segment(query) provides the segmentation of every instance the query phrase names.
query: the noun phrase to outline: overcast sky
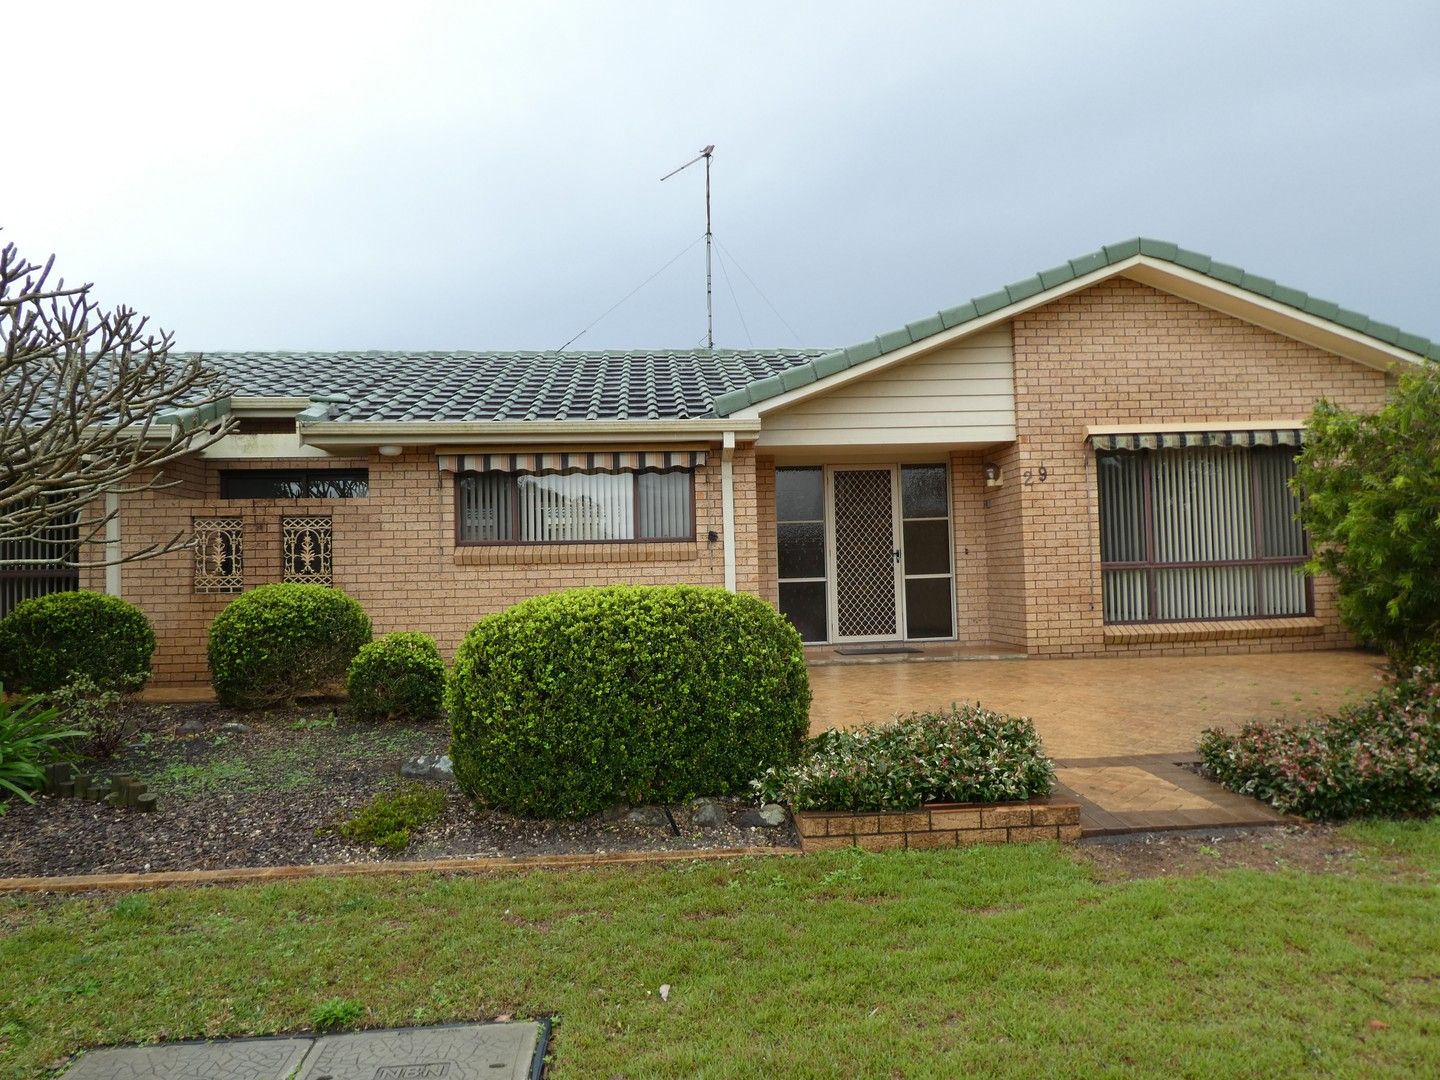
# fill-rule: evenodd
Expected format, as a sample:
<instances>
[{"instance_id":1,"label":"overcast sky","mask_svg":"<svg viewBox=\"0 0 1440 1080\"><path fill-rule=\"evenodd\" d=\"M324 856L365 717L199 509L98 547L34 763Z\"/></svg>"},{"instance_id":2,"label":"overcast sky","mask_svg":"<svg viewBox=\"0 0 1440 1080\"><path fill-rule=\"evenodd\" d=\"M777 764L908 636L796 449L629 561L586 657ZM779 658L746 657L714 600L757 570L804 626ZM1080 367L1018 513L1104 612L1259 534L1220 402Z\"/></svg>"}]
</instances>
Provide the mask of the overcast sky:
<instances>
[{"instance_id":1,"label":"overcast sky","mask_svg":"<svg viewBox=\"0 0 1440 1080\"><path fill-rule=\"evenodd\" d=\"M3 2L7 111L0 171L0 235L34 257L54 251L67 278L96 281L101 300L133 304L176 333L181 347L212 349L555 349L683 250L678 262L577 341L577 348L696 345L705 334L703 247L703 173L698 166L661 185L659 177L713 142L715 234L732 259L716 266L716 337L720 345L846 345L1130 235L1167 239L1436 339L1440 329L1440 2L937 4L881 2L655 4L187 3L26 4Z\"/></svg>"}]
</instances>

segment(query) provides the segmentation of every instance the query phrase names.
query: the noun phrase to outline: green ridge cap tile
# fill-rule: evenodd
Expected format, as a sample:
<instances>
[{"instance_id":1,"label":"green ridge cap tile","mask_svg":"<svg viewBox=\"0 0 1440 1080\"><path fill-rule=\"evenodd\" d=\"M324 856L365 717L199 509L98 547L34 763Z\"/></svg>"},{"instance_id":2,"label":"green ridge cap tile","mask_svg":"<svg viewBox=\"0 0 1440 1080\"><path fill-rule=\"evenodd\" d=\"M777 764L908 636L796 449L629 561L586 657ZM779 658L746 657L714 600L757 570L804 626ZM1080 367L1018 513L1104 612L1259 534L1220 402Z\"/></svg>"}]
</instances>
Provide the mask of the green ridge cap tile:
<instances>
[{"instance_id":1,"label":"green ridge cap tile","mask_svg":"<svg viewBox=\"0 0 1440 1080\"><path fill-rule=\"evenodd\" d=\"M912 344L912 340L908 330L901 328L880 334L877 339L882 353L887 353Z\"/></svg>"},{"instance_id":2,"label":"green ridge cap tile","mask_svg":"<svg viewBox=\"0 0 1440 1080\"><path fill-rule=\"evenodd\" d=\"M1112 245L1107 245L1103 250L1108 263L1112 264L1134 256L1140 253L1141 243L1139 237Z\"/></svg>"},{"instance_id":3,"label":"green ridge cap tile","mask_svg":"<svg viewBox=\"0 0 1440 1080\"><path fill-rule=\"evenodd\" d=\"M1395 343L1398 347L1423 356L1430 343L1422 337L1401 331L1397 336Z\"/></svg>"},{"instance_id":4,"label":"green ridge cap tile","mask_svg":"<svg viewBox=\"0 0 1440 1080\"><path fill-rule=\"evenodd\" d=\"M844 350L828 353L812 362L818 377L822 378L846 370L851 366Z\"/></svg>"},{"instance_id":5,"label":"green ridge cap tile","mask_svg":"<svg viewBox=\"0 0 1440 1080\"><path fill-rule=\"evenodd\" d=\"M1004 291L1012 303L1026 299L1043 291L1043 285L1038 276L1036 276L1012 284L1006 287Z\"/></svg>"},{"instance_id":6,"label":"green ridge cap tile","mask_svg":"<svg viewBox=\"0 0 1440 1080\"><path fill-rule=\"evenodd\" d=\"M1008 294L1002 291L976 298L971 301L978 315L984 315L1007 306L1010 302Z\"/></svg>"},{"instance_id":7,"label":"green ridge cap tile","mask_svg":"<svg viewBox=\"0 0 1440 1080\"><path fill-rule=\"evenodd\" d=\"M872 339L846 348L843 351L848 361L848 366L854 366L875 358L881 355L883 351L877 339Z\"/></svg>"},{"instance_id":8,"label":"green ridge cap tile","mask_svg":"<svg viewBox=\"0 0 1440 1080\"><path fill-rule=\"evenodd\" d=\"M1043 288L1047 290L1071 280L1077 275L1071 264L1064 264L1041 272L1038 277Z\"/></svg>"},{"instance_id":9,"label":"green ridge cap tile","mask_svg":"<svg viewBox=\"0 0 1440 1080\"><path fill-rule=\"evenodd\" d=\"M1271 294L1271 298L1278 302L1303 310L1308 295L1302 291L1280 285L1276 285Z\"/></svg>"},{"instance_id":10,"label":"green ridge cap tile","mask_svg":"<svg viewBox=\"0 0 1440 1080\"><path fill-rule=\"evenodd\" d=\"M1249 273L1245 273L1239 283L1240 287L1246 290L1268 298L1273 294L1277 284L1273 280Z\"/></svg>"},{"instance_id":11,"label":"green ridge cap tile","mask_svg":"<svg viewBox=\"0 0 1440 1080\"><path fill-rule=\"evenodd\" d=\"M1333 320L1340 309L1338 305L1333 302L1310 297L1304 304L1304 310L1308 313L1327 320Z\"/></svg>"},{"instance_id":12,"label":"green ridge cap tile","mask_svg":"<svg viewBox=\"0 0 1440 1080\"><path fill-rule=\"evenodd\" d=\"M939 313L908 324L906 328L913 341L919 341L939 333L945 329L944 323Z\"/></svg>"},{"instance_id":13,"label":"green ridge cap tile","mask_svg":"<svg viewBox=\"0 0 1440 1080\"><path fill-rule=\"evenodd\" d=\"M1147 238L1140 238L1139 245L1141 254L1167 261L1174 262L1178 251L1178 246L1171 242L1155 240Z\"/></svg>"},{"instance_id":14,"label":"green ridge cap tile","mask_svg":"<svg viewBox=\"0 0 1440 1080\"><path fill-rule=\"evenodd\" d=\"M1397 326L1371 321L1367 329L1369 335L1392 345L1397 342L1401 332Z\"/></svg>"},{"instance_id":15,"label":"green ridge cap tile","mask_svg":"<svg viewBox=\"0 0 1440 1080\"><path fill-rule=\"evenodd\" d=\"M788 369L780 374L780 381L787 391L795 389L815 382L817 377L813 367L807 364Z\"/></svg>"},{"instance_id":16,"label":"green ridge cap tile","mask_svg":"<svg viewBox=\"0 0 1440 1080\"><path fill-rule=\"evenodd\" d=\"M715 414L722 418L752 403L748 389L742 389L724 394L716 398L713 407Z\"/></svg>"},{"instance_id":17,"label":"green ridge cap tile","mask_svg":"<svg viewBox=\"0 0 1440 1080\"><path fill-rule=\"evenodd\" d=\"M1338 308L1330 320L1348 328L1363 332L1369 320L1363 314L1342 308Z\"/></svg>"},{"instance_id":18,"label":"green ridge cap tile","mask_svg":"<svg viewBox=\"0 0 1440 1080\"><path fill-rule=\"evenodd\" d=\"M1073 271L1076 278L1102 269L1109 265L1109 261L1104 251L1089 253L1079 258L1070 260L1068 264Z\"/></svg>"},{"instance_id":19,"label":"green ridge cap tile","mask_svg":"<svg viewBox=\"0 0 1440 1080\"><path fill-rule=\"evenodd\" d=\"M1173 261L1180 266L1204 274L1209 273L1212 262L1209 256L1179 248Z\"/></svg>"},{"instance_id":20,"label":"green ridge cap tile","mask_svg":"<svg viewBox=\"0 0 1440 1080\"><path fill-rule=\"evenodd\" d=\"M1242 268L1229 264L1212 261L1208 270L1208 275L1226 283L1239 286L1246 275Z\"/></svg>"},{"instance_id":21,"label":"green ridge cap tile","mask_svg":"<svg viewBox=\"0 0 1440 1080\"><path fill-rule=\"evenodd\" d=\"M1433 360L1440 361L1440 343L1435 343L1431 342L1424 354L1428 359Z\"/></svg>"},{"instance_id":22,"label":"green ridge cap tile","mask_svg":"<svg viewBox=\"0 0 1440 1080\"><path fill-rule=\"evenodd\" d=\"M754 404L784 392L785 388L781 379L776 376L770 376L751 383L747 388L750 396L749 403Z\"/></svg>"},{"instance_id":23,"label":"green ridge cap tile","mask_svg":"<svg viewBox=\"0 0 1440 1080\"><path fill-rule=\"evenodd\" d=\"M976 318L978 313L972 300L963 304L942 310L940 316L946 328L950 328L961 325Z\"/></svg>"}]
</instances>

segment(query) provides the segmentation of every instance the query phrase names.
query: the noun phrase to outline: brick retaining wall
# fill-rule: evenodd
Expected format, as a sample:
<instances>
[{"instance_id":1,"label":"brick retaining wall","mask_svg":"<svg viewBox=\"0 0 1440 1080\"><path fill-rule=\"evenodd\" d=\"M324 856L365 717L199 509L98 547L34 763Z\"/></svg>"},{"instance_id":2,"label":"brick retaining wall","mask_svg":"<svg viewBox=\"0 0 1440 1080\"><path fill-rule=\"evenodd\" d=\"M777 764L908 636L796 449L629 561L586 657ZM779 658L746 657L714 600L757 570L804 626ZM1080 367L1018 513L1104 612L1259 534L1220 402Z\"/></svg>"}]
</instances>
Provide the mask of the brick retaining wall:
<instances>
[{"instance_id":1,"label":"brick retaining wall","mask_svg":"<svg viewBox=\"0 0 1440 1080\"><path fill-rule=\"evenodd\" d=\"M1075 802L1041 799L1020 803L980 804L932 804L915 811L895 812L799 811L793 814L802 846L807 852L856 846L871 851L899 849L927 849L982 844L1027 842L1043 840L1076 841L1080 836L1080 806Z\"/></svg>"}]
</instances>

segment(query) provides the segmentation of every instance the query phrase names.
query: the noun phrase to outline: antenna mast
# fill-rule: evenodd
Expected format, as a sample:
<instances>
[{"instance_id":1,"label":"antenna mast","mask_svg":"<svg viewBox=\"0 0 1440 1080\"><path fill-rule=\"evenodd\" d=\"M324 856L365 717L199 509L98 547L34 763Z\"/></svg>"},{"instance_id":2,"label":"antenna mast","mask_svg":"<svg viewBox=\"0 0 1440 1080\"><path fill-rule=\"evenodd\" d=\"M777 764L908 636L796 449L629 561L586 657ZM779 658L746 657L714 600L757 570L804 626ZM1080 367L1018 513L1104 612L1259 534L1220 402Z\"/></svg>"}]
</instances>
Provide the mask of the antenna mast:
<instances>
[{"instance_id":1,"label":"antenna mast","mask_svg":"<svg viewBox=\"0 0 1440 1080\"><path fill-rule=\"evenodd\" d=\"M713 144L705 146L697 156L660 179L663 182L683 171L690 166L703 159L705 163L705 203L706 225L705 233L706 271L707 334L707 348L712 352L714 348L713 319L713 283L712 260L713 235L711 219L711 160L715 148Z\"/></svg>"}]
</instances>

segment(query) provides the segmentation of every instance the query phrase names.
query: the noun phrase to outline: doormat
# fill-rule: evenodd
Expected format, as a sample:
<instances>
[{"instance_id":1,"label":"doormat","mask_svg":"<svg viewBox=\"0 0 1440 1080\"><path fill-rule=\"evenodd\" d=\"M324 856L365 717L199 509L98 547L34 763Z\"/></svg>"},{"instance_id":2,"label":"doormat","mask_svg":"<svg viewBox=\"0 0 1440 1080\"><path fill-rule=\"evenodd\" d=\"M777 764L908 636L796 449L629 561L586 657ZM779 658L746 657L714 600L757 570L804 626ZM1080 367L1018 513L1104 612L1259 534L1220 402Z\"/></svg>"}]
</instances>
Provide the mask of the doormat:
<instances>
[{"instance_id":1,"label":"doormat","mask_svg":"<svg viewBox=\"0 0 1440 1080\"><path fill-rule=\"evenodd\" d=\"M916 647L901 645L885 645L862 645L838 647L836 651L841 655L852 656L902 654L919 654L922 650Z\"/></svg>"}]
</instances>

